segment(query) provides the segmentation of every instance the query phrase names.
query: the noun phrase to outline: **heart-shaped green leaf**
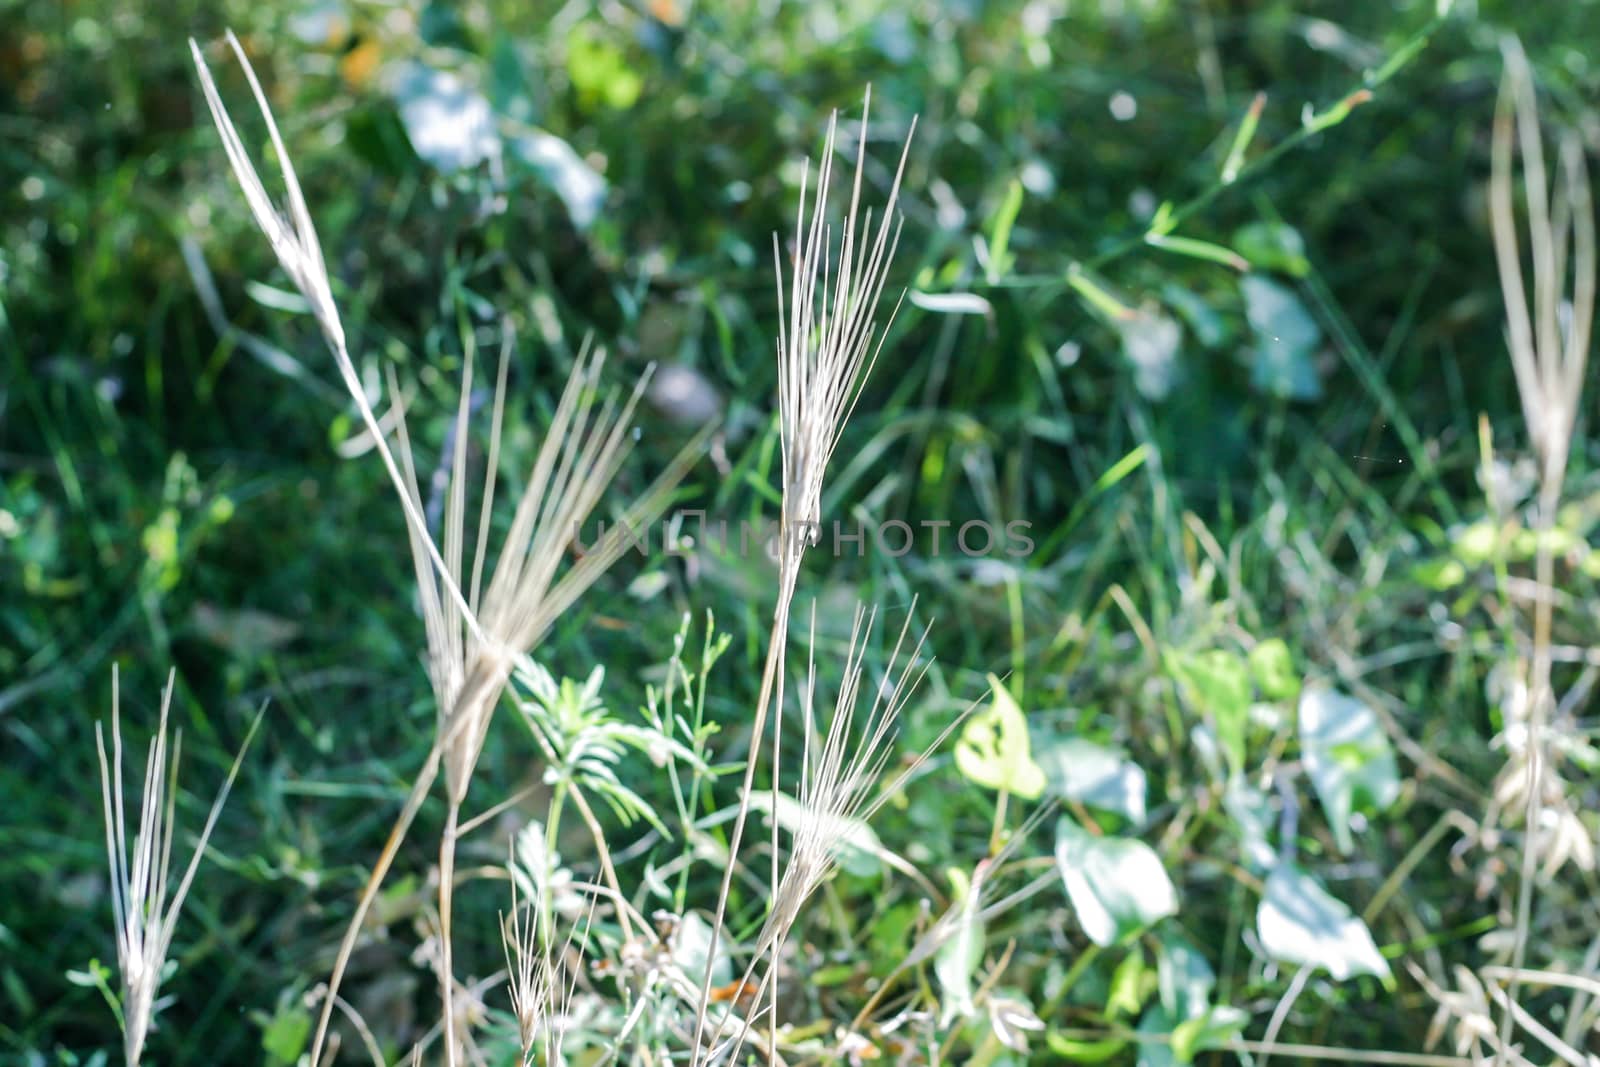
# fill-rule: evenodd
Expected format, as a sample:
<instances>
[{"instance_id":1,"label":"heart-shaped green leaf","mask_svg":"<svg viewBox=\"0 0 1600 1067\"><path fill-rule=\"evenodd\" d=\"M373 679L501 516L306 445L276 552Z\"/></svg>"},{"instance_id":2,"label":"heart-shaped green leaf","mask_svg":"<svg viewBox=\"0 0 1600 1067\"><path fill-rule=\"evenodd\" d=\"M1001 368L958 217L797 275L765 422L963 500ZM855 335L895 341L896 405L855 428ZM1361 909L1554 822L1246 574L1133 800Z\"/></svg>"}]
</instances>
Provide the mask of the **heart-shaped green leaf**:
<instances>
[{"instance_id":1,"label":"heart-shaped green leaf","mask_svg":"<svg viewBox=\"0 0 1600 1067\"><path fill-rule=\"evenodd\" d=\"M1013 794L1026 799L1036 799L1043 793L1046 783L1044 772L1033 760L1026 718L1021 708L996 676L988 675L994 698L988 708L970 718L964 727L955 747L955 761L962 774L979 785Z\"/></svg>"},{"instance_id":2,"label":"heart-shaped green leaf","mask_svg":"<svg viewBox=\"0 0 1600 1067\"><path fill-rule=\"evenodd\" d=\"M1391 971L1377 948L1365 923L1353 914L1347 906L1327 892L1316 879L1293 864L1280 864L1268 876L1257 916L1257 932L1263 946L1273 958L1285 963L1325 968L1335 979L1343 980L1358 974L1370 974L1388 981Z\"/></svg>"},{"instance_id":3,"label":"heart-shaped green leaf","mask_svg":"<svg viewBox=\"0 0 1600 1067\"><path fill-rule=\"evenodd\" d=\"M1104 947L1117 943L1164 917L1177 913L1176 892L1155 851L1138 839L1091 835L1068 816L1057 822L1056 862L1075 912L1089 939Z\"/></svg>"},{"instance_id":4,"label":"heart-shaped green leaf","mask_svg":"<svg viewBox=\"0 0 1600 1067\"><path fill-rule=\"evenodd\" d=\"M1351 814L1361 804L1382 812L1399 797L1401 786L1396 759L1378 716L1363 702L1323 687L1308 687L1299 702L1299 737L1305 764L1341 852L1349 853L1353 846L1350 825Z\"/></svg>"},{"instance_id":5,"label":"heart-shaped green leaf","mask_svg":"<svg viewBox=\"0 0 1600 1067\"><path fill-rule=\"evenodd\" d=\"M1226 650L1214 649L1198 653L1175 654L1168 657L1169 670L1178 682L1185 696L1212 724L1229 762L1229 770L1235 774L1242 771L1245 761L1248 720L1252 691L1249 669L1241 657Z\"/></svg>"},{"instance_id":6,"label":"heart-shaped green leaf","mask_svg":"<svg viewBox=\"0 0 1600 1067\"><path fill-rule=\"evenodd\" d=\"M1048 790L1051 794L1121 815L1137 826L1143 826L1146 819L1146 775L1142 768L1118 750L1079 738L1063 738L1041 745L1037 760L1044 772Z\"/></svg>"}]
</instances>

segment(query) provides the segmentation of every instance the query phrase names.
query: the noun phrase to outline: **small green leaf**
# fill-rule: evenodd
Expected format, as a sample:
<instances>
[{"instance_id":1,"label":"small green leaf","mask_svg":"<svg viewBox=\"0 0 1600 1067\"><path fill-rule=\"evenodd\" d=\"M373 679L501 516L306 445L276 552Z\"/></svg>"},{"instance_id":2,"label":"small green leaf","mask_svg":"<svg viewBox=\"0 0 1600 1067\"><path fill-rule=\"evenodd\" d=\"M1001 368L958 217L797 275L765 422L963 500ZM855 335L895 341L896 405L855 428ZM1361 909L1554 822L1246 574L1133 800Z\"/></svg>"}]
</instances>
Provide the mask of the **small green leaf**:
<instances>
[{"instance_id":1,"label":"small green leaf","mask_svg":"<svg viewBox=\"0 0 1600 1067\"><path fill-rule=\"evenodd\" d=\"M1167 398L1177 381L1178 373L1177 359L1182 337L1181 325L1159 306L1148 305L1118 321L1124 356L1134 370L1134 386L1145 399L1158 401Z\"/></svg>"},{"instance_id":2,"label":"small green leaf","mask_svg":"<svg viewBox=\"0 0 1600 1067\"><path fill-rule=\"evenodd\" d=\"M808 974L808 984L814 988L830 988L843 985L852 980L858 973L858 967L852 963L842 963L834 965L822 967Z\"/></svg>"},{"instance_id":3,"label":"small green leaf","mask_svg":"<svg viewBox=\"0 0 1600 1067\"><path fill-rule=\"evenodd\" d=\"M1294 292L1264 277L1252 274L1241 280L1247 319L1257 338L1252 357L1252 386L1271 395L1293 400L1309 401L1321 398L1322 386L1313 358L1321 340L1321 330Z\"/></svg>"},{"instance_id":4,"label":"small green leaf","mask_svg":"<svg viewBox=\"0 0 1600 1067\"><path fill-rule=\"evenodd\" d=\"M499 155L501 148L491 109L483 95L453 73L436 69L417 61L408 61L399 67L391 83L402 124L417 156L443 173L448 174L472 167Z\"/></svg>"},{"instance_id":5,"label":"small green leaf","mask_svg":"<svg viewBox=\"0 0 1600 1067\"><path fill-rule=\"evenodd\" d=\"M1146 775L1142 768L1118 750L1078 738L1061 738L1041 745L1037 760L1044 772L1049 793L1123 816L1138 827L1146 822Z\"/></svg>"},{"instance_id":6,"label":"small green leaf","mask_svg":"<svg viewBox=\"0 0 1600 1067\"><path fill-rule=\"evenodd\" d=\"M1171 1032L1173 1056L1182 1064L1192 1063L1197 1053L1208 1050L1222 1048L1240 1034L1250 1018L1249 1014L1241 1009L1227 1005L1208 1007L1202 1014L1179 1023Z\"/></svg>"},{"instance_id":7,"label":"small green leaf","mask_svg":"<svg viewBox=\"0 0 1600 1067\"><path fill-rule=\"evenodd\" d=\"M953 868L947 872L953 889L952 911L957 916L954 930L936 953L933 970L940 983L942 997L941 1026L946 1026L957 1017L966 1018L976 1014L972 979L982 960L985 941L985 928L981 916L980 895L972 892L970 880L961 869Z\"/></svg>"},{"instance_id":8,"label":"small green leaf","mask_svg":"<svg viewBox=\"0 0 1600 1067\"><path fill-rule=\"evenodd\" d=\"M1301 697L1299 708L1299 735L1306 767L1341 852L1348 854L1354 846L1349 825L1352 812L1362 803L1378 811L1386 810L1399 797L1401 786L1396 759L1378 716L1363 702L1322 687L1308 687Z\"/></svg>"},{"instance_id":9,"label":"small green leaf","mask_svg":"<svg viewBox=\"0 0 1600 1067\"><path fill-rule=\"evenodd\" d=\"M604 36L600 30L590 23L580 23L566 36L567 72L583 106L588 109L601 105L617 110L626 110L636 103L643 90L643 78L632 69L624 52Z\"/></svg>"},{"instance_id":10,"label":"small green leaf","mask_svg":"<svg viewBox=\"0 0 1600 1067\"><path fill-rule=\"evenodd\" d=\"M1218 649L1199 653L1169 655L1169 670L1182 688L1186 697L1211 723L1228 758L1230 772L1239 773L1245 765L1248 718L1252 691L1249 671L1243 659L1232 652Z\"/></svg>"},{"instance_id":11,"label":"small green leaf","mask_svg":"<svg viewBox=\"0 0 1600 1067\"><path fill-rule=\"evenodd\" d=\"M1057 825L1056 862L1076 914L1088 937L1102 948L1120 942L1166 916L1177 914L1176 892L1156 853L1146 843L1133 838L1099 837L1090 834L1069 817L1063 816Z\"/></svg>"},{"instance_id":12,"label":"small green leaf","mask_svg":"<svg viewBox=\"0 0 1600 1067\"><path fill-rule=\"evenodd\" d=\"M531 129L511 139L508 145L511 160L523 166L560 198L574 227L580 231L588 229L599 215L607 194L607 182L565 140L544 130Z\"/></svg>"},{"instance_id":13,"label":"small green leaf","mask_svg":"<svg viewBox=\"0 0 1600 1067\"><path fill-rule=\"evenodd\" d=\"M263 1023L262 1048L272 1064L294 1065L305 1050L311 1032L312 1020L310 1013L298 999L287 999L279 1004L274 1015Z\"/></svg>"},{"instance_id":14,"label":"small green leaf","mask_svg":"<svg viewBox=\"0 0 1600 1067\"><path fill-rule=\"evenodd\" d=\"M1208 1004L1216 982L1215 972L1199 948L1169 924L1161 930L1157 958L1158 989L1161 1005L1171 1017L1181 1019L1191 1018L1203 1011Z\"/></svg>"},{"instance_id":15,"label":"small green leaf","mask_svg":"<svg viewBox=\"0 0 1600 1067\"><path fill-rule=\"evenodd\" d=\"M1466 568L1460 560L1446 557L1416 563L1410 570L1411 578L1424 587L1437 592L1444 592L1461 584L1468 577Z\"/></svg>"},{"instance_id":16,"label":"small green leaf","mask_svg":"<svg viewBox=\"0 0 1600 1067\"><path fill-rule=\"evenodd\" d=\"M1283 223L1258 222L1242 227L1235 233L1233 243L1238 252L1260 269L1280 271L1295 277L1304 277L1310 270L1303 239L1297 230Z\"/></svg>"},{"instance_id":17,"label":"small green leaf","mask_svg":"<svg viewBox=\"0 0 1600 1067\"><path fill-rule=\"evenodd\" d=\"M1314 878L1294 864L1279 864L1268 876L1257 916L1257 933L1269 956L1284 963L1321 967L1340 981L1359 974L1376 975L1388 983L1391 972L1376 946L1365 923L1328 892Z\"/></svg>"},{"instance_id":18,"label":"small green leaf","mask_svg":"<svg viewBox=\"0 0 1600 1067\"><path fill-rule=\"evenodd\" d=\"M1114 1019L1120 1015L1136 1016L1141 1010L1148 994L1149 986L1146 982L1147 969L1143 950L1135 946L1113 971L1105 1007L1105 1018Z\"/></svg>"},{"instance_id":19,"label":"small green leaf","mask_svg":"<svg viewBox=\"0 0 1600 1067\"><path fill-rule=\"evenodd\" d=\"M994 698L988 708L968 720L955 747L955 761L960 772L971 781L991 789L1001 790L1025 799L1036 799L1043 793L1046 782L1043 770L1033 761L1025 714L997 676L988 676Z\"/></svg>"},{"instance_id":20,"label":"small green leaf","mask_svg":"<svg viewBox=\"0 0 1600 1067\"><path fill-rule=\"evenodd\" d=\"M1501 552L1502 548L1499 530L1492 521L1485 519L1453 531L1452 551L1466 566L1481 566L1491 561Z\"/></svg>"},{"instance_id":21,"label":"small green leaf","mask_svg":"<svg viewBox=\"0 0 1600 1067\"><path fill-rule=\"evenodd\" d=\"M1092 1041L1084 1041L1073 1039L1053 1031L1046 1034L1046 1042L1051 1051L1069 1062L1092 1064L1107 1062L1124 1050L1129 1042L1121 1038L1108 1038Z\"/></svg>"},{"instance_id":22,"label":"small green leaf","mask_svg":"<svg viewBox=\"0 0 1600 1067\"><path fill-rule=\"evenodd\" d=\"M1271 700L1287 699L1299 693L1301 681L1294 669L1292 655L1286 643L1281 638L1270 638L1257 643L1249 654L1249 663L1256 686L1263 696Z\"/></svg>"}]
</instances>

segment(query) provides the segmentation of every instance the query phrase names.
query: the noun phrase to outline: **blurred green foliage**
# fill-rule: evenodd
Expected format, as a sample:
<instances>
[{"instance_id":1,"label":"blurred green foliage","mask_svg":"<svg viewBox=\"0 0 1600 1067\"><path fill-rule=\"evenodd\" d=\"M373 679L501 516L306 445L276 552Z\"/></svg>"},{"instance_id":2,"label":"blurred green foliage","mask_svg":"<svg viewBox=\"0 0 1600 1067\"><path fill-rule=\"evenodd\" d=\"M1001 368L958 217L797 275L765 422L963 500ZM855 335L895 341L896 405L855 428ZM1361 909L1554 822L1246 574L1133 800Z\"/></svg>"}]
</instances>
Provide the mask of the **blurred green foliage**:
<instances>
[{"instance_id":1,"label":"blurred green foliage","mask_svg":"<svg viewBox=\"0 0 1600 1067\"><path fill-rule=\"evenodd\" d=\"M1029 520L1040 551L1016 567L921 551L814 563L823 616L858 597L904 607L916 592L939 659L909 741L917 743L1006 671L1042 764L1069 737L1130 751L1181 907L1176 921L1210 961L1197 1006L1235 1004L1265 1018L1291 978L1245 947L1261 883L1229 856L1280 829L1267 792L1227 795L1185 734L1209 721L1229 767L1281 756L1294 730L1295 670L1382 690L1412 748L1399 752L1407 781L1351 842L1348 786L1331 827L1300 777L1299 861L1355 912L1447 810L1479 812L1496 768L1483 648L1501 638L1493 596L1464 581L1494 562L1451 557L1451 528L1483 515L1477 417L1486 412L1505 451L1522 441L1483 202L1500 33L1520 34L1537 66L1548 117L1600 150L1600 5L1464 1L1434 30L1435 1L1177 0L740 3L109 2L0 0L0 841L0 1056L69 1063L115 1044L101 998L64 975L112 954L91 736L118 661L130 709L150 713L169 665L177 669L192 819L264 698L272 704L180 930L174 1006L154 1040L163 1063L249 1063L296 1043L295 1000L323 978L351 898L432 735L403 533L379 465L364 457L319 338L250 222L197 93L185 37L209 49L232 26L259 69L305 184L358 360L402 372L426 448L440 447L462 361L517 335L507 469L530 458L554 389L587 334L612 349L618 382L652 361L680 369L698 408L657 390L631 483L639 485L708 409L726 419L723 467L707 462L687 500L738 521L771 498L775 315L770 235L791 226L801 170L835 107L853 138L865 85L872 85L869 184L886 188L899 139L917 115L894 286L912 289L832 469L827 513L846 519ZM630 562L560 625L540 653L559 677L606 666L611 706L640 705L685 613L711 608L736 640L711 685L711 716L735 740L757 684L766 614L760 560ZM1046 936L1026 908L988 931L990 947L1019 939L1007 984L1032 990L1058 1051L1118 1015L1106 998L1143 949L1095 947L1070 923ZM1397 905L1367 920L1381 951L1468 962L1498 897L1467 892L1440 848L1425 855ZM1356 1047L1413 1048L1434 1007L1401 973L1402 989L1314 980L1284 1036ZM944 763L945 792L887 812L879 835L928 870L971 869L992 832L995 799ZM387 1036L425 1029L434 994L404 932L357 959L362 1012ZM860 960L912 920L911 899L843 879ZM484 806L536 776L532 754L505 717L485 759ZM1595 449L1584 439L1573 460L1574 537L1586 537ZM1194 693L1224 659L1239 692L1223 723ZM218 66L253 149L265 139L236 69ZM1271 152L1343 103L1349 116L1275 157ZM485 893L457 925L491 931L499 900ZM499 966L489 936L465 952L472 974ZM1594 621L1575 611L1562 639L1586 648ZM1394 56L1405 61L1365 99L1351 98ZM1575 568L1569 591L1592 600L1593 568ZM1257 92L1266 94L1253 135L1237 136ZM1200 198L1169 230L1161 210ZM427 834L405 864L427 869Z\"/></svg>"}]
</instances>

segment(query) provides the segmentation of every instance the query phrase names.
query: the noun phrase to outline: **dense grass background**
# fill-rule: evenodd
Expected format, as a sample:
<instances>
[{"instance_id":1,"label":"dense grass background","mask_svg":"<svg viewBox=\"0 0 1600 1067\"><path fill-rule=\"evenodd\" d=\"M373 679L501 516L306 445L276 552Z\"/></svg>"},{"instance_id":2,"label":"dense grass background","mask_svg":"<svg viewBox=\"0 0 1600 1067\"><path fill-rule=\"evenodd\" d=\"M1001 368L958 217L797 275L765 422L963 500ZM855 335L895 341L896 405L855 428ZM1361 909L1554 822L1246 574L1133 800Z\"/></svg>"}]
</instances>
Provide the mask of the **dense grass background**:
<instances>
[{"instance_id":1,"label":"dense grass background","mask_svg":"<svg viewBox=\"0 0 1600 1067\"><path fill-rule=\"evenodd\" d=\"M1489 673L1515 647L1518 610L1486 564L1443 592L1418 578L1487 507L1480 483L1480 415L1508 468L1524 449L1483 200L1501 33L1519 34L1537 68L1547 119L1600 152L1600 4L1464 2L1436 27L1433 0L1385 4L1266 0L979 3L291 3L0 3L0 858L0 1058L70 1063L116 1044L106 1005L67 973L112 956L91 725L108 712L110 663L121 664L126 717L142 737L169 667L176 670L191 827L258 705L271 703L178 935L176 997L152 1045L160 1063L264 1063L261 1023L321 980L354 895L433 734L404 534L378 463L341 454L352 420L329 361L246 213L196 89L185 40L237 29L261 71L306 185L357 356L415 383L414 416L429 455L440 447L464 353L497 351L503 315L517 334L508 470L530 458L552 394L586 333L610 348L618 383L652 360L680 368L727 425L721 458L697 468L684 502L733 519L773 509L771 233L790 225L802 157L816 155L829 108L853 121L872 83L873 184L880 196L910 117L918 114L894 287L983 297L979 315L904 305L833 468L827 512L849 520L1029 520L1041 551L1009 568L928 552L815 561L809 582L832 640L856 597L931 621L936 662L910 732L917 741L1007 671L1039 749L1064 736L1121 744L1149 774L1152 841L1181 892L1180 926L1219 974L1217 1000L1247 1009L1256 1038L1293 977L1251 942L1259 880L1241 860L1241 828L1186 734L1205 717L1171 682L1171 655L1284 639L1300 674L1329 679L1386 714L1404 790L1341 854L1297 760L1292 714L1254 728L1251 765L1268 767L1258 815L1275 836L1289 802L1301 863L1360 914L1405 857L1415 863L1366 918L1397 973L1394 985L1314 977L1287 1016L1284 1040L1417 1051L1435 1005L1400 961L1440 977L1502 951L1520 834L1427 836L1451 812L1483 820L1503 755ZM685 611L734 635L709 696L730 753L742 747L770 610L762 560L629 559L547 640L540 657L559 675L606 666L609 705L629 712L668 657ZM1017 941L1007 976L1058 1033L1135 1024L1106 1009L1116 965L1144 947L1089 950L1058 889L993 924L991 954ZM502 161L444 173L414 150L394 78L410 61L455 74L489 101L508 149ZM940 758L933 781L884 814L878 832L928 872L971 867L987 848L995 799ZM394 938L361 956L352 988L379 1032L404 1041L436 1008L402 888L391 901ZM816 959L870 967L916 894L844 882L814 934ZM1595 929L1594 874L1571 867L1541 888L1534 965L1579 966ZM1152 211L1210 195L1177 232L1238 249L1257 262L1251 275L1140 243ZM1562 569L1560 693L1579 680L1596 632L1592 575ZM485 806L538 774L521 724L501 718L474 793ZM638 486L690 432L684 402L656 393L623 486ZM494 970L497 891L467 895L462 974ZM1398 53L1405 62L1342 122L1264 159ZM1267 94L1247 181L1217 189L1234 130L1257 92ZM513 143L537 129L572 146L566 170L519 161ZM1580 430L1568 495L1592 521L1595 446ZM1068 284L1075 263L1136 317L1119 323ZM581 166L605 181L597 212L558 194ZM1278 391L1265 333L1305 336ZM427 824L400 868L424 879L432 856ZM1534 992L1526 1003L1559 1028L1569 998ZM213 284L219 310L253 341L221 334L201 295ZM1578 701L1570 734L1585 759L1593 722ZM224 90L246 115L243 80L225 63ZM501 837L474 845L470 863L503 859ZM1006 263L994 263L999 222L1013 213Z\"/></svg>"}]
</instances>

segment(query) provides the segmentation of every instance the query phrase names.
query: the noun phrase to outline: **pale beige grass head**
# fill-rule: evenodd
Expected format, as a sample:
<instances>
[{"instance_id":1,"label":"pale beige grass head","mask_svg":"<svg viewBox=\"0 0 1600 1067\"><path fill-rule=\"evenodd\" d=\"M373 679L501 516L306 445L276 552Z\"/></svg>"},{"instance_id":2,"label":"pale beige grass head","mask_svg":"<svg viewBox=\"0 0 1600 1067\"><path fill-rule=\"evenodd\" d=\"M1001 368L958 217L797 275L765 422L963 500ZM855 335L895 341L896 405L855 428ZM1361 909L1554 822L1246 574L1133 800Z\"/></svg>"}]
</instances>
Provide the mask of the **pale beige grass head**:
<instances>
[{"instance_id":1,"label":"pale beige grass head","mask_svg":"<svg viewBox=\"0 0 1600 1067\"><path fill-rule=\"evenodd\" d=\"M158 727L147 751L137 825L130 848L123 776L119 675L114 665L111 728L111 755L108 761L104 732L98 722L95 729L117 948L125 1058L128 1067L138 1065L159 1004L157 998L177 922L210 837L262 715L257 714L213 804L176 889L171 888L171 864L176 825L177 776L181 753L181 731L173 735L169 758L168 722L176 675L170 672L162 698Z\"/></svg>"},{"instance_id":2,"label":"pale beige grass head","mask_svg":"<svg viewBox=\"0 0 1600 1067\"><path fill-rule=\"evenodd\" d=\"M776 234L773 239L779 310L778 354L780 431L783 459L785 537L801 535L800 525L820 523L823 476L864 381L880 351L889 323L880 329L874 321L891 262L896 251L902 222L896 208L916 122L911 122L887 200L874 226L873 210L861 206L870 111L870 89L863 108L848 209L837 244L828 216L838 115L830 116L822 157L809 205L810 161L803 170L787 299L784 293L784 257Z\"/></svg>"}]
</instances>

